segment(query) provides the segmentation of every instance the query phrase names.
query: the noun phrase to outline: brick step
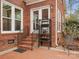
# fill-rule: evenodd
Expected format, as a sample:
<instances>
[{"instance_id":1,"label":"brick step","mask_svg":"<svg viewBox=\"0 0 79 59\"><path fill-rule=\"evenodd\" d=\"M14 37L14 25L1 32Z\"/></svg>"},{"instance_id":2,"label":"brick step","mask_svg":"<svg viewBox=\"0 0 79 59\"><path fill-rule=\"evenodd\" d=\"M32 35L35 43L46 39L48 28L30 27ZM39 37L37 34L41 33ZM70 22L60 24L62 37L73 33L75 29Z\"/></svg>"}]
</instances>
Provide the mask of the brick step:
<instances>
[{"instance_id":1,"label":"brick step","mask_svg":"<svg viewBox=\"0 0 79 59\"><path fill-rule=\"evenodd\" d=\"M24 50L34 50L32 48L26 47L18 47Z\"/></svg>"},{"instance_id":2,"label":"brick step","mask_svg":"<svg viewBox=\"0 0 79 59\"><path fill-rule=\"evenodd\" d=\"M26 50L29 49L33 50L32 49L32 39L30 35L29 37L22 39L19 43L18 47Z\"/></svg>"},{"instance_id":3,"label":"brick step","mask_svg":"<svg viewBox=\"0 0 79 59\"><path fill-rule=\"evenodd\" d=\"M17 45L19 46L22 47L20 46L25 47L33 47L31 45L21 44Z\"/></svg>"},{"instance_id":4,"label":"brick step","mask_svg":"<svg viewBox=\"0 0 79 59\"><path fill-rule=\"evenodd\" d=\"M28 43L30 42L22 42L18 44L22 45L20 44L31 45L32 43L33 42Z\"/></svg>"},{"instance_id":5,"label":"brick step","mask_svg":"<svg viewBox=\"0 0 79 59\"><path fill-rule=\"evenodd\" d=\"M24 39L20 41L18 42L32 42L34 40L30 39Z\"/></svg>"},{"instance_id":6,"label":"brick step","mask_svg":"<svg viewBox=\"0 0 79 59\"><path fill-rule=\"evenodd\" d=\"M20 42L24 43L22 42L27 43L32 43L34 41L30 40L24 40L20 41Z\"/></svg>"},{"instance_id":7,"label":"brick step","mask_svg":"<svg viewBox=\"0 0 79 59\"><path fill-rule=\"evenodd\" d=\"M24 49L31 49L32 51L32 46L30 45L31 46L25 45L20 45L17 47Z\"/></svg>"},{"instance_id":8,"label":"brick step","mask_svg":"<svg viewBox=\"0 0 79 59\"><path fill-rule=\"evenodd\" d=\"M32 41L32 39L24 39L21 41Z\"/></svg>"}]
</instances>

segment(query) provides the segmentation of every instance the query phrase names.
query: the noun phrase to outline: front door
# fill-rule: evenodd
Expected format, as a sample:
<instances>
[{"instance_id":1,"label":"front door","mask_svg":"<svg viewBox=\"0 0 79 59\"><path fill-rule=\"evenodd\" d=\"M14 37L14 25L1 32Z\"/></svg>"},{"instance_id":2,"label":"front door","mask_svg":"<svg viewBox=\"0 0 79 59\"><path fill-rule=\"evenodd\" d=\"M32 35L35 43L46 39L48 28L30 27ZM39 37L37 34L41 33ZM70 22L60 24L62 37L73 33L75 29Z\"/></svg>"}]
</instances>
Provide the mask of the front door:
<instances>
[{"instance_id":1,"label":"front door","mask_svg":"<svg viewBox=\"0 0 79 59\"><path fill-rule=\"evenodd\" d=\"M39 27L38 24L39 20L48 19L50 19L50 6L46 5L48 6L36 7L38 8L32 8L30 12L31 12L30 17L31 19L30 26L31 24L30 28L31 26L30 32L33 33L38 33L39 28L37 27Z\"/></svg>"}]
</instances>

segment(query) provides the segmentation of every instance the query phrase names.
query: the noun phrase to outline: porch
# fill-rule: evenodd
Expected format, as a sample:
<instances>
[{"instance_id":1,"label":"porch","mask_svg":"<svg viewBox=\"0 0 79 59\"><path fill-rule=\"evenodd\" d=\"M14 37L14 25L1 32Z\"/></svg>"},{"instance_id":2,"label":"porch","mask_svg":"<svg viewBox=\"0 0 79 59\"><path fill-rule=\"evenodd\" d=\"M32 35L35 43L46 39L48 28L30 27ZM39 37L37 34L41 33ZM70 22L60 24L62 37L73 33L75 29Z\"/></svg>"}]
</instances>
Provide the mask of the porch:
<instances>
[{"instance_id":1,"label":"porch","mask_svg":"<svg viewBox=\"0 0 79 59\"><path fill-rule=\"evenodd\" d=\"M47 48L37 48L32 51L30 51L30 50L23 53L14 52L14 51L4 55L0 56L0 59L79 59L79 55L72 54L71 53L69 57L67 54L67 53L54 50L50 49L49 51Z\"/></svg>"}]
</instances>

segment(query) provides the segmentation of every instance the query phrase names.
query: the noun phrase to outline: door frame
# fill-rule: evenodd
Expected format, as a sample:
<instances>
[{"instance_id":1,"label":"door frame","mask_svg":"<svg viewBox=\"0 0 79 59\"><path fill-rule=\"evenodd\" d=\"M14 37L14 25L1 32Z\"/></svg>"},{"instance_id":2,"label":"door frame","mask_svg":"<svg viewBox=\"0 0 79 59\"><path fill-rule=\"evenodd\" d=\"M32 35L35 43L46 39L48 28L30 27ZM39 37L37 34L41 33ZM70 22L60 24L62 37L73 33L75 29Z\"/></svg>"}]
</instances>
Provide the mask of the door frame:
<instances>
[{"instance_id":1,"label":"door frame","mask_svg":"<svg viewBox=\"0 0 79 59\"><path fill-rule=\"evenodd\" d=\"M33 8L30 9L30 33L33 33L34 29L33 31L33 13L34 11L38 11L39 13L39 17L40 15L39 19L42 19L42 10L44 9L48 9L48 17L50 20L50 5L45 5L47 6L44 6ZM36 33L37 33L37 32L36 31Z\"/></svg>"}]
</instances>

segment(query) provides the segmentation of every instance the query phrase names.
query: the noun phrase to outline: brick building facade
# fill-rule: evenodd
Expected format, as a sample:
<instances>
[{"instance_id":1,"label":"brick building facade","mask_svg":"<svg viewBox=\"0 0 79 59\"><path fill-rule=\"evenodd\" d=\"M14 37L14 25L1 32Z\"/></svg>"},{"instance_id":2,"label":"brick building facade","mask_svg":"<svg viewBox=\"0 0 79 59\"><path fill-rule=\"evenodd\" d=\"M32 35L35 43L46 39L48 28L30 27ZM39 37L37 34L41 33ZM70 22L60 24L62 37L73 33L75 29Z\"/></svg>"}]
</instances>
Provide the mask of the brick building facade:
<instances>
[{"instance_id":1,"label":"brick building facade","mask_svg":"<svg viewBox=\"0 0 79 59\"><path fill-rule=\"evenodd\" d=\"M31 37L32 32L30 32L31 26L30 11L31 9L44 6L49 6L50 10L50 14L49 12L50 16L51 22L51 45L52 47L56 47L58 44L57 45L58 34L61 33L62 30L62 22L64 17L64 8L65 10L64 5L65 5L64 2L65 4L64 0L47 0L40 2L27 5L29 4L26 2L23 1L25 0L5 0L5 1L6 1L21 8L23 9L23 29L26 33L28 38L30 35ZM1 30L2 27L0 26L0 33L1 31L0 36L0 51L2 51L15 47L17 47L17 35L19 32L6 33L2 33ZM61 23L59 27L61 28L60 32L59 30L58 32L57 29L58 24L57 26L58 17L58 13L57 12L59 8L59 11L61 14L60 18L61 16L60 20L61 18ZM1 25L1 21L2 23L1 18L2 18L1 13L2 13L1 10L2 8L0 4L0 25ZM12 43L11 39L12 40L15 42L11 44L9 44L10 40ZM4 0L1 0L0 1L0 3L1 5L3 1L4 2Z\"/></svg>"}]
</instances>

